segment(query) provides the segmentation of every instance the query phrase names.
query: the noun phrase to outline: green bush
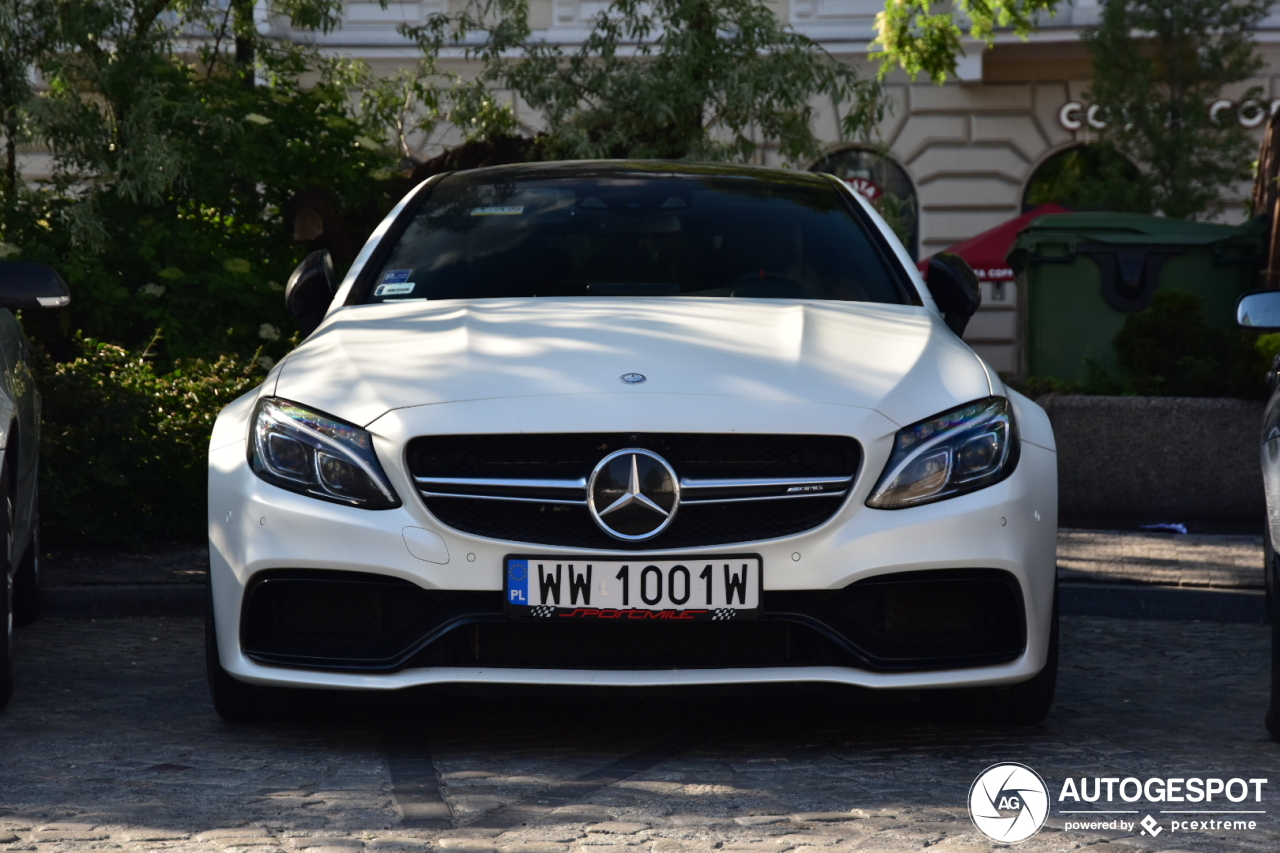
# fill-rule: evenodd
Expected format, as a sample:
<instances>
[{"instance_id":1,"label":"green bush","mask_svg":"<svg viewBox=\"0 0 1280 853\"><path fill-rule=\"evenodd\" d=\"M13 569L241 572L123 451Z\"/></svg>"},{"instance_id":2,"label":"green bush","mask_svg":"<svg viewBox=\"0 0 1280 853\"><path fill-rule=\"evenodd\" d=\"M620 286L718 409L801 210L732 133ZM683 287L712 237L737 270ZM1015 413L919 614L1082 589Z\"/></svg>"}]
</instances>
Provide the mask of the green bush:
<instances>
[{"instance_id":1,"label":"green bush","mask_svg":"<svg viewBox=\"0 0 1280 853\"><path fill-rule=\"evenodd\" d=\"M195 79L188 69L166 69L163 78L183 99L167 119L166 143L182 163L182 177L154 195L138 195L112 180L90 181L91 190L80 193L54 185L27 190L0 230L11 259L51 263L66 279L74 296L68 308L28 318L27 333L62 361L74 332L140 351L158 326L167 336L153 349L160 360L251 353L259 347L276 359L288 351L285 342L297 325L284 307L283 286L309 247L294 240L288 213L294 194L319 188L339 198L342 215L364 212L374 222L397 201L402 184L393 177L394 157L360 143L369 129L349 113L346 92L322 84L305 89L291 81L251 89L224 78Z\"/></svg>"},{"instance_id":2,"label":"green bush","mask_svg":"<svg viewBox=\"0 0 1280 853\"><path fill-rule=\"evenodd\" d=\"M204 534L207 446L214 418L222 407L263 380L263 370L257 361L224 354L215 360L181 359L168 372L158 372L149 350L133 351L92 339L77 337L78 356L56 365L46 356L40 359L40 383L43 400L41 510L46 541L61 544L130 544L145 540L196 538Z\"/></svg>"},{"instance_id":3,"label":"green bush","mask_svg":"<svg viewBox=\"0 0 1280 853\"><path fill-rule=\"evenodd\" d=\"M1087 359L1085 379L1070 383L1053 377L1030 377L1022 388L1030 397L1053 391L1079 394L1255 398L1267 396L1265 376L1273 355L1280 351L1280 336L1262 336L1243 330L1211 326L1204 318L1203 301L1194 294L1176 290L1158 290L1147 309L1128 315L1113 341L1118 363L1114 371Z\"/></svg>"},{"instance_id":4,"label":"green bush","mask_svg":"<svg viewBox=\"0 0 1280 853\"><path fill-rule=\"evenodd\" d=\"M1197 295L1177 290L1157 291L1149 308L1128 316L1114 343L1120 370L1131 392L1142 395L1213 397L1256 397L1265 395L1266 362L1253 345L1257 335L1235 329L1210 326L1204 318L1203 302Z\"/></svg>"}]
</instances>

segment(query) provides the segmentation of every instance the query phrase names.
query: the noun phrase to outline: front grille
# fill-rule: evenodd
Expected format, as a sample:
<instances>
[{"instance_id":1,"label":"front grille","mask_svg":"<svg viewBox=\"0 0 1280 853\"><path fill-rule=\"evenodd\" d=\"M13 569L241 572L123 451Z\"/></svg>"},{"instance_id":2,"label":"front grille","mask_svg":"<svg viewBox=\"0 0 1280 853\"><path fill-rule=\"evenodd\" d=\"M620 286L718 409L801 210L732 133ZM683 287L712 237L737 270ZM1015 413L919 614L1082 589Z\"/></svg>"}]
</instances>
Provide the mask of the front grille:
<instances>
[{"instance_id":1,"label":"front grille","mask_svg":"<svg viewBox=\"0 0 1280 853\"><path fill-rule=\"evenodd\" d=\"M689 434L580 434L468 435L429 436L412 439L407 448L408 467L429 510L447 527L485 537L541 545L608 550L666 549L743 543L796 534L823 524L844 504L861 461L860 445L851 437L820 435ZM600 459L623 448L643 448L663 456L681 480L682 499L674 520L660 535L641 541L617 540L596 526L585 503L587 479Z\"/></svg>"}]
</instances>

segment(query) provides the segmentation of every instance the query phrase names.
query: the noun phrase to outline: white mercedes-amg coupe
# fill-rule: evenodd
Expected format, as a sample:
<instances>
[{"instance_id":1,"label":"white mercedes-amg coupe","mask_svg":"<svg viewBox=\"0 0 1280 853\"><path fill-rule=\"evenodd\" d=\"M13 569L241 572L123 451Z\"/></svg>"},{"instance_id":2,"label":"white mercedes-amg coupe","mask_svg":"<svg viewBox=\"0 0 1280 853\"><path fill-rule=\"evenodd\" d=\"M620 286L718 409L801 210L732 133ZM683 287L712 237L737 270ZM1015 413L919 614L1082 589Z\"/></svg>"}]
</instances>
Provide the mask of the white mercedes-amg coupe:
<instances>
[{"instance_id":1,"label":"white mercedes-amg coupe","mask_svg":"<svg viewBox=\"0 0 1280 853\"><path fill-rule=\"evenodd\" d=\"M214 705L228 718L262 718L297 688L385 691L424 685L550 685L626 688L822 683L916 692L937 707L988 720L1027 724L1048 713L1056 678L1056 455L1051 427L1042 409L1010 389L958 336L981 299L972 271L955 255L936 256L923 280L888 226L860 196L829 175L733 166L646 162L575 162L495 167L434 177L413 190L376 230L340 284L326 253L310 255L291 278L285 299L309 336L256 388L220 413L210 442L208 660Z\"/></svg>"}]
</instances>

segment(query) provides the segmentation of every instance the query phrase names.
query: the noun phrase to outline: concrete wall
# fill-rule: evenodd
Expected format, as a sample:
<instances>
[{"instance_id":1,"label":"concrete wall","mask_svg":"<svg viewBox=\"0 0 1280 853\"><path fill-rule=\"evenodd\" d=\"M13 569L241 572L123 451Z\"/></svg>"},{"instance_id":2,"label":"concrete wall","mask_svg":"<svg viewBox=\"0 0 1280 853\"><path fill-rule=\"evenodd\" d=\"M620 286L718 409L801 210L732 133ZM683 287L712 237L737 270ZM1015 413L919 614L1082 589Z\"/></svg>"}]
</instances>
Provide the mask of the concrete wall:
<instances>
[{"instance_id":1,"label":"concrete wall","mask_svg":"<svg viewBox=\"0 0 1280 853\"><path fill-rule=\"evenodd\" d=\"M1065 520L1123 520L1143 522L1176 522L1221 520L1264 520L1265 512L1260 460L1263 401L1205 398L1112 397L1050 394L1036 400L1049 413L1058 446L1060 517Z\"/></svg>"}]
</instances>

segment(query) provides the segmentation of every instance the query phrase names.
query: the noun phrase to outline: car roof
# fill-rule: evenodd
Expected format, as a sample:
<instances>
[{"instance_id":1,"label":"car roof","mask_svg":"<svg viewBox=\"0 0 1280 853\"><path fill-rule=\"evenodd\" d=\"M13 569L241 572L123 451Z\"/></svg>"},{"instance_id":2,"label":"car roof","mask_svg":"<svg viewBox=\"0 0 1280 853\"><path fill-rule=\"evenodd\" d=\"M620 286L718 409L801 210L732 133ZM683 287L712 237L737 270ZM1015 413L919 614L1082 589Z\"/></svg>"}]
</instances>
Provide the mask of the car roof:
<instances>
[{"instance_id":1,"label":"car roof","mask_svg":"<svg viewBox=\"0 0 1280 853\"><path fill-rule=\"evenodd\" d=\"M486 167L452 173L443 180L452 183L487 183L499 180L529 181L563 179L656 178L699 178L742 179L782 186L815 188L832 186L828 176L812 172L736 164L662 160L583 160L525 163Z\"/></svg>"}]
</instances>

